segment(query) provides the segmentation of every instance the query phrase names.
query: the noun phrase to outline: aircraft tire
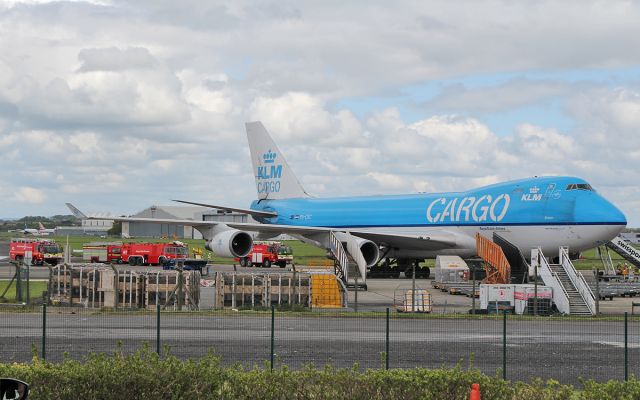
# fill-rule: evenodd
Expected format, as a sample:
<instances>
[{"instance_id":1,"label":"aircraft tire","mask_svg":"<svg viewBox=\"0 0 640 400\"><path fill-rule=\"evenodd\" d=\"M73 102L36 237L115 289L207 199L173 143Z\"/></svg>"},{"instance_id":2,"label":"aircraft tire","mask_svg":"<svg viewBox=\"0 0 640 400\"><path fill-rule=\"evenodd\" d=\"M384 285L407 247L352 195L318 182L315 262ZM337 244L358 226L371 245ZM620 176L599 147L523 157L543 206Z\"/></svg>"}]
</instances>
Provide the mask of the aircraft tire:
<instances>
[{"instance_id":1,"label":"aircraft tire","mask_svg":"<svg viewBox=\"0 0 640 400\"><path fill-rule=\"evenodd\" d=\"M247 259L245 258L240 258L240 259L239 263L241 267L247 267L248 265Z\"/></svg>"},{"instance_id":2,"label":"aircraft tire","mask_svg":"<svg viewBox=\"0 0 640 400\"><path fill-rule=\"evenodd\" d=\"M411 265L404 270L404 274L406 279L412 279L413 269ZM416 279L418 276L418 271L416 268Z\"/></svg>"}]
</instances>

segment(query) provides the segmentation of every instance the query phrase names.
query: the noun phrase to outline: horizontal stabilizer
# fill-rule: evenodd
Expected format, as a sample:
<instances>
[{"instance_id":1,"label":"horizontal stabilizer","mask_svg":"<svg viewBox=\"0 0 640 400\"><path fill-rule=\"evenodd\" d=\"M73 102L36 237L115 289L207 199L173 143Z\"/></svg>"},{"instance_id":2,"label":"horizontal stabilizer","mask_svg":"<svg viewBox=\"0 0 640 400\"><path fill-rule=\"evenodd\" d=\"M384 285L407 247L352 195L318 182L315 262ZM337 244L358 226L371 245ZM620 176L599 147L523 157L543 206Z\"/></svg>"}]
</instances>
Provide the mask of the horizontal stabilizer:
<instances>
[{"instance_id":1,"label":"horizontal stabilizer","mask_svg":"<svg viewBox=\"0 0 640 400\"><path fill-rule=\"evenodd\" d=\"M254 210L252 209L237 208L225 207L227 206L214 205L203 203L192 202L179 200L173 200L173 201L182 203L212 208L225 211L238 212L247 214L251 215L255 217L262 217L267 218L276 217L278 214L274 212Z\"/></svg>"}]
</instances>

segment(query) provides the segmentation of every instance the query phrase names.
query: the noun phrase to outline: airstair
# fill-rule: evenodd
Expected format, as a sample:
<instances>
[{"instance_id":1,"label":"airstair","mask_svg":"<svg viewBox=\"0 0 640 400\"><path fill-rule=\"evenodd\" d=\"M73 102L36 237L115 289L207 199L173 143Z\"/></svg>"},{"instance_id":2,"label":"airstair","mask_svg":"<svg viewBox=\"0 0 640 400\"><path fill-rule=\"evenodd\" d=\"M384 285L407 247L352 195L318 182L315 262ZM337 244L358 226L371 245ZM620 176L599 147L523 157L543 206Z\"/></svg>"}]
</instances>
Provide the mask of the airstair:
<instances>
[{"instance_id":1,"label":"airstair","mask_svg":"<svg viewBox=\"0 0 640 400\"><path fill-rule=\"evenodd\" d=\"M332 230L330 233L330 250L335 260L334 266L336 276L349 286L362 285L366 285L366 262L355 237L348 233L339 232L340 238Z\"/></svg>"},{"instance_id":2,"label":"airstair","mask_svg":"<svg viewBox=\"0 0 640 400\"><path fill-rule=\"evenodd\" d=\"M589 286L580 272L577 271L570 260L567 247L559 247L559 264L549 264L541 249L533 249L531 255L531 264L533 268L537 267L538 273L546 285L552 288L553 294L553 299L559 312L572 315L589 316L595 315L595 297Z\"/></svg>"},{"instance_id":3,"label":"airstair","mask_svg":"<svg viewBox=\"0 0 640 400\"><path fill-rule=\"evenodd\" d=\"M604 272L603 277L609 278L616 277L617 273L613 264L609 250L609 246L600 246L596 248L596 252L601 260L604 267Z\"/></svg>"},{"instance_id":4,"label":"airstair","mask_svg":"<svg viewBox=\"0 0 640 400\"><path fill-rule=\"evenodd\" d=\"M493 234L493 242L502 248L503 253L507 260L510 267L510 283L517 284L522 284L527 283L529 271L529 265L526 259L518 247L513 244L495 232Z\"/></svg>"},{"instance_id":5,"label":"airstair","mask_svg":"<svg viewBox=\"0 0 640 400\"><path fill-rule=\"evenodd\" d=\"M640 250L636 249L630 244L621 236L618 236L606 244L606 247L611 249L617 253L630 263L637 267L640 267Z\"/></svg>"},{"instance_id":6,"label":"airstair","mask_svg":"<svg viewBox=\"0 0 640 400\"><path fill-rule=\"evenodd\" d=\"M506 284L511 282L511 268L507 259L501 247L489 239L477 233L476 236L476 247L477 255L485 261L485 268L486 274L485 283L492 284Z\"/></svg>"}]
</instances>

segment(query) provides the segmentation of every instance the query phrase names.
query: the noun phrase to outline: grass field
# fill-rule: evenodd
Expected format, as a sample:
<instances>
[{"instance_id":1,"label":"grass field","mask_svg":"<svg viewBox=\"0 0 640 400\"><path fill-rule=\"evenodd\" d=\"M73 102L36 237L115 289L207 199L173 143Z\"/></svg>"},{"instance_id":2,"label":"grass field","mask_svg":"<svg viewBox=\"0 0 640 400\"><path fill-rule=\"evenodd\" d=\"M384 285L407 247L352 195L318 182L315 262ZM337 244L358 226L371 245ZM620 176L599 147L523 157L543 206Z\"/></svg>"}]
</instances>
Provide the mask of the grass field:
<instances>
[{"instance_id":1,"label":"grass field","mask_svg":"<svg viewBox=\"0 0 640 400\"><path fill-rule=\"evenodd\" d=\"M29 285L29 294L31 299L37 299L42 298L42 293L47 290L47 283L44 281L31 281ZM2 298L0 298L0 302L15 302L16 294L16 282L14 281L9 288ZM5 291L10 282L9 280L2 280L0 283L0 295L2 295ZM26 289L26 283L23 286L23 294Z\"/></svg>"}]
</instances>

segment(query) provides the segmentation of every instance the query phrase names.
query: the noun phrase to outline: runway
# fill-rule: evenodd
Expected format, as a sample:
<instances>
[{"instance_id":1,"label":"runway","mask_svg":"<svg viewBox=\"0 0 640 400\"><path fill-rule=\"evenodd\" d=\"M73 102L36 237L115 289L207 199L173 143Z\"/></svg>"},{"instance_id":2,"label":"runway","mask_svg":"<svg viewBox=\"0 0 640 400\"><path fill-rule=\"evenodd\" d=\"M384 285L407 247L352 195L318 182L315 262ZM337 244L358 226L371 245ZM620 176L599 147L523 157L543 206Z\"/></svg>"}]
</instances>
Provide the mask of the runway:
<instances>
[{"instance_id":1,"label":"runway","mask_svg":"<svg viewBox=\"0 0 640 400\"><path fill-rule=\"evenodd\" d=\"M564 383L576 384L579 377L591 378L601 381L624 378L624 326L622 321L561 320L543 319L526 321L513 319L507 322L506 358L508 379L525 381L535 377L552 378ZM503 364L502 317L472 320L432 318L426 319L404 319L392 314L389 333L389 356L391 368L455 366L459 362L464 369L471 363L487 374L496 374ZM276 312L274 331L277 364L297 368L310 363L320 367L329 364L339 367L351 367L356 363L362 368L384 368L385 318L335 316L328 314L293 317ZM170 353L182 358L199 357L212 350L228 365L238 362L248 366L263 365L270 356L271 319L269 314L228 316L163 313L161 319L161 347L170 346ZM51 307L47 319L46 351L48 360L61 361L65 352L78 360L90 352L113 352L122 342L121 351L134 352L147 342L153 350L156 346L156 316L154 312L133 315L129 313L96 315L84 310L57 310ZM41 353L42 314L26 314L4 313L0 315L0 362L31 360L32 347ZM631 373L640 374L640 318L629 323L629 365Z\"/></svg>"}]
</instances>

